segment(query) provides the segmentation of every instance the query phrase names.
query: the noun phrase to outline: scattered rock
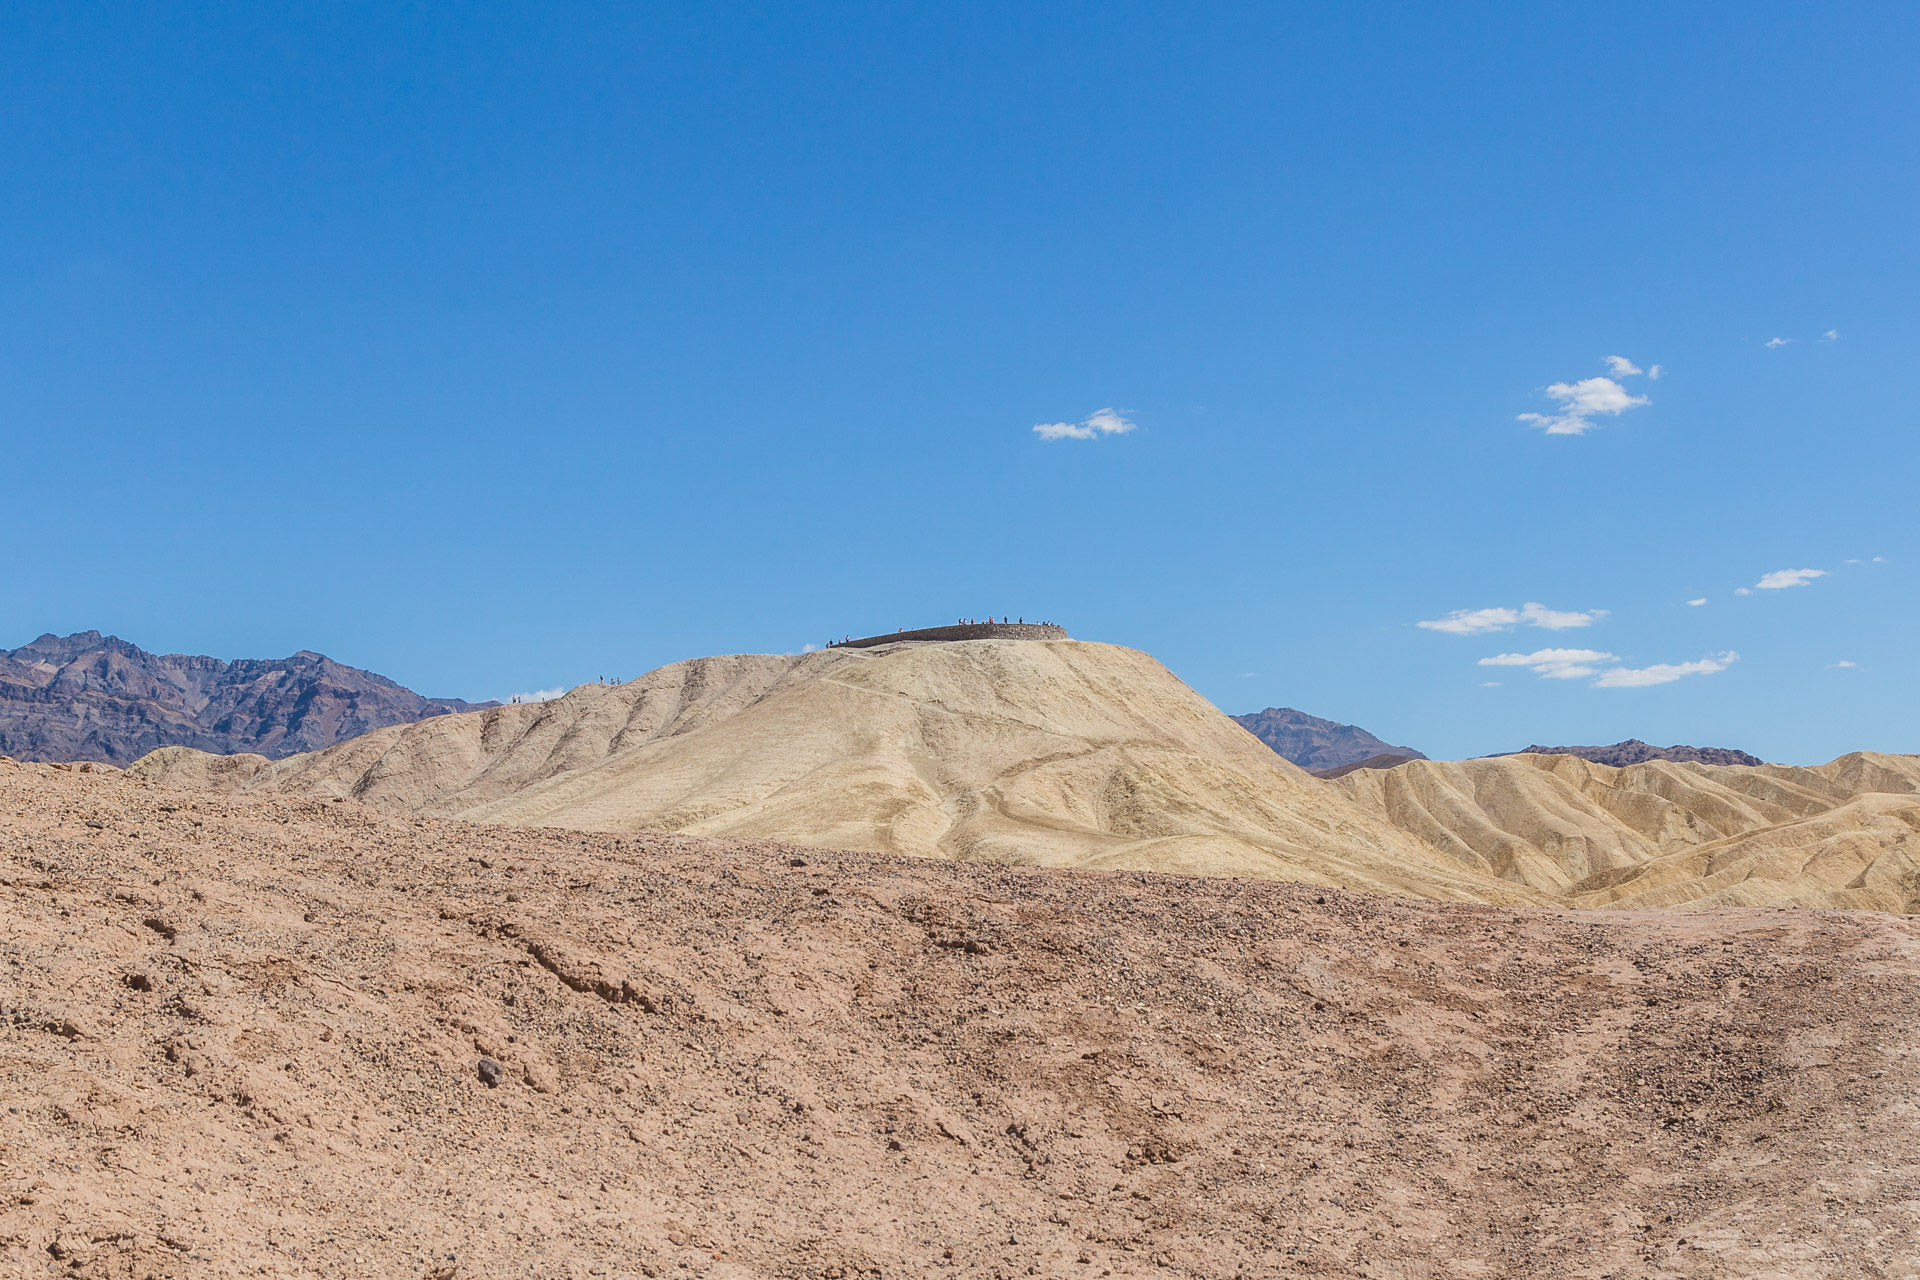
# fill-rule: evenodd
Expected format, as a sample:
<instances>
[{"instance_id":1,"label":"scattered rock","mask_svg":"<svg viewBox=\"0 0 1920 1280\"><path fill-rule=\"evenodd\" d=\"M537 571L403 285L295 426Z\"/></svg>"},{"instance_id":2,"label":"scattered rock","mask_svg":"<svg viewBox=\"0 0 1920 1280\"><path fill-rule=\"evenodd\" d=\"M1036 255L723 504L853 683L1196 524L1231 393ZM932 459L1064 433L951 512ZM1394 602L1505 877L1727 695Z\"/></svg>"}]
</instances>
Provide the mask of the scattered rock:
<instances>
[{"instance_id":1,"label":"scattered rock","mask_svg":"<svg viewBox=\"0 0 1920 1280\"><path fill-rule=\"evenodd\" d=\"M71 1276L253 1275L288 1258L312 1275L812 1275L927 1275L946 1244L959 1270L1016 1277L1086 1256L1068 1272L1184 1275L1425 1274L1435 1258L1482 1276L1671 1274L1675 1237L1717 1248L1688 1275L1800 1274L1863 1249L1856 1219L1873 1221L1886 1260L1911 1254L1903 1215L1920 1170L1905 1104L1920 1092L1920 922L1886 915L1801 910L1586 913L1427 903L1269 882L832 855L836 894L882 909L824 913L784 870L792 845L400 821L311 798L200 799L201 835L176 816L162 854L83 831L76 814L102 812L112 830L158 830L159 804L184 801L147 780L33 768L0 771L0 852L36 878L9 882L0 965L0 1050L6 1054L4 1232ZM467 856L511 867L524 904L507 914ZM969 940L990 946L993 960L957 960ZM173 949L145 920L181 922ZM666 1204L685 1243L668 1253Z\"/></svg>"}]
</instances>

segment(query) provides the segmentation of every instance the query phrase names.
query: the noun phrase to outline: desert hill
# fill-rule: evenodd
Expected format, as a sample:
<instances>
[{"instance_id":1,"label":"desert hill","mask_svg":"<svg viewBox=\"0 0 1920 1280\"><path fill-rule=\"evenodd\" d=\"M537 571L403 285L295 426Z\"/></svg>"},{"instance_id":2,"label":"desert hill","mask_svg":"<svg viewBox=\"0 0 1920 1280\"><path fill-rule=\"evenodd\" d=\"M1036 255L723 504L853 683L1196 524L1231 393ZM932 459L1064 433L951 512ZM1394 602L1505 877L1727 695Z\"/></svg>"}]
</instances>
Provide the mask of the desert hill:
<instances>
[{"instance_id":1,"label":"desert hill","mask_svg":"<svg viewBox=\"0 0 1920 1280\"><path fill-rule=\"evenodd\" d=\"M310 799L172 790L114 770L0 762L0 1116L0 1255L7 1273L103 1279L264 1275L469 1280L479 1277L1266 1276L1899 1277L1912 1269L1920 1169L1909 1111L1920 1086L1920 922L1825 911L1587 912L1411 902L1273 882L963 864L651 833L635 836L447 822Z\"/></svg>"},{"instance_id":2,"label":"desert hill","mask_svg":"<svg viewBox=\"0 0 1920 1280\"><path fill-rule=\"evenodd\" d=\"M1568 903L1589 906L1817 905L1903 912L1920 911L1920 757L1855 753L1818 767L1709 765L1658 761L1616 769L1568 755L1521 755L1454 762L1414 761L1393 769L1350 773L1336 782L1366 808L1469 867L1542 890Z\"/></svg>"},{"instance_id":3,"label":"desert hill","mask_svg":"<svg viewBox=\"0 0 1920 1280\"><path fill-rule=\"evenodd\" d=\"M973 861L1254 876L1445 900L1597 906L1798 905L1920 911L1920 758L1859 754L1816 768L1653 761L1618 769L1570 755L1521 755L1455 762L1386 758L1328 781L1308 776L1253 739L1146 655L1116 646L1070 641L979 640L837 649L796 656L736 655L676 663L621 686L586 685L551 703L505 706L382 729L327 749L279 760L166 749L136 762L133 772L157 781L237 793L355 799L386 812L601 832L674 831Z\"/></svg>"},{"instance_id":4,"label":"desert hill","mask_svg":"<svg viewBox=\"0 0 1920 1280\"><path fill-rule=\"evenodd\" d=\"M63 637L44 635L28 645L0 653L0 752L23 759L124 764L162 746L183 746L215 753L253 752L274 758L320 749L378 728L487 705L422 697L381 676L305 651L286 658L226 661L201 655L155 655L116 637L89 631Z\"/></svg>"},{"instance_id":5,"label":"desert hill","mask_svg":"<svg viewBox=\"0 0 1920 1280\"><path fill-rule=\"evenodd\" d=\"M1113 645L1069 641L983 640L838 649L795 656L738 655L679 662L617 687L585 685L552 702L501 707L384 729L329 749L273 763L166 750L137 763L136 773L158 780L259 794L354 799L389 812L604 832L655 830L774 839L824 847L1010 863L1152 869L1286 879L1442 899L1519 902L1544 900L1531 887L1494 878L1406 835L1276 756L1145 654Z\"/></svg>"},{"instance_id":6,"label":"desert hill","mask_svg":"<svg viewBox=\"0 0 1920 1280\"><path fill-rule=\"evenodd\" d=\"M1264 710L1230 717L1280 755L1312 773L1331 770L1384 754L1422 760L1427 757L1412 748L1393 746L1360 727L1311 716L1294 708L1268 708Z\"/></svg>"}]
</instances>

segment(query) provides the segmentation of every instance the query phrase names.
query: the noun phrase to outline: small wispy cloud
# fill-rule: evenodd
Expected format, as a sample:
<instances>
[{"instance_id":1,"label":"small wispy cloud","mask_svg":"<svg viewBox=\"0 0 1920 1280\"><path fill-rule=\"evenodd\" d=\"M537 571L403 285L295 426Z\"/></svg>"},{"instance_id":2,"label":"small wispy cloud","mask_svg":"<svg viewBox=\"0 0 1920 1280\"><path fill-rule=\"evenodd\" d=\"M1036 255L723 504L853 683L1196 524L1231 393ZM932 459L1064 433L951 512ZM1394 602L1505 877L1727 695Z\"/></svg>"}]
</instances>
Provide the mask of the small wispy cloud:
<instances>
[{"instance_id":1,"label":"small wispy cloud","mask_svg":"<svg viewBox=\"0 0 1920 1280\"><path fill-rule=\"evenodd\" d=\"M1810 580L1827 575L1829 571L1818 569L1783 569L1765 574L1755 585L1756 589L1767 590L1778 590L1809 585Z\"/></svg>"},{"instance_id":2,"label":"small wispy cloud","mask_svg":"<svg viewBox=\"0 0 1920 1280\"><path fill-rule=\"evenodd\" d=\"M1501 666L1524 667L1545 679L1575 679L1597 674L1597 669L1593 664L1618 660L1617 655L1597 650L1552 648L1538 650L1528 654L1505 653L1478 660L1478 665L1497 667Z\"/></svg>"},{"instance_id":3,"label":"small wispy cloud","mask_svg":"<svg viewBox=\"0 0 1920 1280\"><path fill-rule=\"evenodd\" d=\"M1850 660L1842 660L1832 664L1829 664L1827 669L1858 669L1857 664Z\"/></svg>"},{"instance_id":4,"label":"small wispy cloud","mask_svg":"<svg viewBox=\"0 0 1920 1280\"><path fill-rule=\"evenodd\" d=\"M1747 596L1752 594L1751 589L1746 587L1740 587L1735 589L1733 594L1737 596Z\"/></svg>"},{"instance_id":5,"label":"small wispy cloud","mask_svg":"<svg viewBox=\"0 0 1920 1280\"><path fill-rule=\"evenodd\" d=\"M1708 601L1706 597L1692 599L1686 602L1690 607L1695 607L1704 606Z\"/></svg>"},{"instance_id":6,"label":"small wispy cloud","mask_svg":"<svg viewBox=\"0 0 1920 1280\"><path fill-rule=\"evenodd\" d=\"M1457 635L1472 635L1507 630L1521 624L1556 631L1588 626L1608 615L1609 610L1561 611L1549 609L1537 602L1528 602L1518 609L1503 607L1453 611L1439 619L1416 622L1419 628Z\"/></svg>"},{"instance_id":7,"label":"small wispy cloud","mask_svg":"<svg viewBox=\"0 0 1920 1280\"><path fill-rule=\"evenodd\" d=\"M1592 688L1631 688L1670 683L1688 676L1722 671L1738 660L1738 654L1731 651L1708 655L1697 661L1677 664L1656 664L1642 668L1612 667L1602 670L1600 664L1620 661L1616 654L1588 649L1555 649L1538 650L1531 653L1505 653L1478 660L1478 665L1494 667L1524 667L1542 678L1564 680L1593 677Z\"/></svg>"},{"instance_id":8,"label":"small wispy cloud","mask_svg":"<svg viewBox=\"0 0 1920 1280\"><path fill-rule=\"evenodd\" d=\"M1612 668L1605 671L1592 683L1594 688L1633 688L1654 686L1673 682L1688 676L1718 673L1739 660L1739 655L1731 650L1709 655L1697 661L1675 664L1657 664L1643 668Z\"/></svg>"},{"instance_id":9,"label":"small wispy cloud","mask_svg":"<svg viewBox=\"0 0 1920 1280\"><path fill-rule=\"evenodd\" d=\"M1646 376L1651 380L1658 380L1663 376L1664 370L1664 366L1657 364L1653 364L1649 369Z\"/></svg>"},{"instance_id":10,"label":"small wispy cloud","mask_svg":"<svg viewBox=\"0 0 1920 1280\"><path fill-rule=\"evenodd\" d=\"M1580 435L1595 425L1593 418L1600 416L1616 416L1630 409L1648 404L1648 397L1631 393L1614 378L1638 374L1640 370L1624 357L1610 356L1603 358L1614 376L1585 378L1574 382L1556 382L1545 387L1545 394L1559 403L1559 412L1552 414L1526 413L1518 415L1518 420L1543 428L1547 434Z\"/></svg>"},{"instance_id":11,"label":"small wispy cloud","mask_svg":"<svg viewBox=\"0 0 1920 1280\"><path fill-rule=\"evenodd\" d=\"M1833 342L1840 340L1840 332L1836 329L1831 329L1823 333L1820 340L1826 342Z\"/></svg>"},{"instance_id":12,"label":"small wispy cloud","mask_svg":"<svg viewBox=\"0 0 1920 1280\"><path fill-rule=\"evenodd\" d=\"M1416 622L1419 628L1457 635L1472 635L1508 629L1517 624L1520 616L1518 611L1510 608L1488 608L1484 609L1452 611L1439 619Z\"/></svg>"},{"instance_id":13,"label":"small wispy cloud","mask_svg":"<svg viewBox=\"0 0 1920 1280\"><path fill-rule=\"evenodd\" d=\"M1088 440L1104 435L1117 435L1132 432L1138 426L1112 407L1098 409L1080 423L1062 422L1035 424L1032 429L1041 439L1049 441L1065 439Z\"/></svg>"},{"instance_id":14,"label":"small wispy cloud","mask_svg":"<svg viewBox=\"0 0 1920 1280\"><path fill-rule=\"evenodd\" d=\"M1521 611L1521 619L1528 625L1556 631L1587 626L1606 617L1610 611L1603 609L1584 611L1557 611L1548 609L1535 601L1524 605Z\"/></svg>"},{"instance_id":15,"label":"small wispy cloud","mask_svg":"<svg viewBox=\"0 0 1920 1280\"><path fill-rule=\"evenodd\" d=\"M1257 673L1248 672L1240 674L1240 678L1246 679L1247 678L1257 678Z\"/></svg>"},{"instance_id":16,"label":"small wispy cloud","mask_svg":"<svg viewBox=\"0 0 1920 1280\"><path fill-rule=\"evenodd\" d=\"M1501 687L1502 682L1498 681L1486 681L1481 683L1480 687L1485 688L1492 688Z\"/></svg>"},{"instance_id":17,"label":"small wispy cloud","mask_svg":"<svg viewBox=\"0 0 1920 1280\"><path fill-rule=\"evenodd\" d=\"M1766 349L1775 349L1791 343L1794 339L1782 337L1775 337L1762 344Z\"/></svg>"}]
</instances>

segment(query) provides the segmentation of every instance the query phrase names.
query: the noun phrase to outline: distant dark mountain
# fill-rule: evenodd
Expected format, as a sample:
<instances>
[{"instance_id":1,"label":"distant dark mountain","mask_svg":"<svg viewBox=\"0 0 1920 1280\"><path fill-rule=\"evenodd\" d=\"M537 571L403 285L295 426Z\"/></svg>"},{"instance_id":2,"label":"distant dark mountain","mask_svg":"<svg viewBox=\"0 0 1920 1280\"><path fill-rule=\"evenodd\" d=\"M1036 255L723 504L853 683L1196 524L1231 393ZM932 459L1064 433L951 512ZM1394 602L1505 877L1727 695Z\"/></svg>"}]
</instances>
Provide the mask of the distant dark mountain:
<instances>
[{"instance_id":1,"label":"distant dark mountain","mask_svg":"<svg viewBox=\"0 0 1920 1280\"><path fill-rule=\"evenodd\" d=\"M1761 765L1762 760L1743 751L1725 748L1701 748L1681 745L1659 748L1635 738L1607 746L1552 746L1532 745L1522 751L1502 754L1568 754L1590 761L1618 767L1654 761L1695 762L1713 765Z\"/></svg>"},{"instance_id":2,"label":"distant dark mountain","mask_svg":"<svg viewBox=\"0 0 1920 1280\"><path fill-rule=\"evenodd\" d=\"M1415 759L1427 759L1423 753L1406 747L1393 746L1358 727L1321 719L1290 708L1269 708L1263 711L1231 717L1283 757L1310 771L1331 769L1365 760L1377 755L1394 755Z\"/></svg>"},{"instance_id":3,"label":"distant dark mountain","mask_svg":"<svg viewBox=\"0 0 1920 1280\"><path fill-rule=\"evenodd\" d=\"M201 656L152 654L118 638L90 631L64 637L48 634L21 648L0 653L0 753L31 760L104 762L122 766L160 746L179 745L217 753L252 752L274 758L323 748L378 728L498 704L422 697L377 674L345 666L307 650L283 659L225 661Z\"/></svg>"},{"instance_id":4,"label":"distant dark mountain","mask_svg":"<svg viewBox=\"0 0 1920 1280\"><path fill-rule=\"evenodd\" d=\"M1325 779L1335 779L1357 771L1390 769L1409 762L1413 757L1401 754L1379 754L1363 760L1327 769L1316 769L1310 771L1314 776Z\"/></svg>"}]
</instances>

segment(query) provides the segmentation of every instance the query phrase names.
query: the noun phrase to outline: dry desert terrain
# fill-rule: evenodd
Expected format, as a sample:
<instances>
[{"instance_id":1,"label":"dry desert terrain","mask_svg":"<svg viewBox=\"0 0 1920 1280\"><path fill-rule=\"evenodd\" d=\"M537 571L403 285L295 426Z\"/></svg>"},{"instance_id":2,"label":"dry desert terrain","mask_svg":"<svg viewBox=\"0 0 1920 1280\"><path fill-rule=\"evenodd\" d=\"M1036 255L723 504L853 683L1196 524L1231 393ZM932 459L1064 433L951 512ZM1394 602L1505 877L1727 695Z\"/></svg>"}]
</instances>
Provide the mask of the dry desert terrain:
<instances>
[{"instance_id":1,"label":"dry desert terrain","mask_svg":"<svg viewBox=\"0 0 1920 1280\"><path fill-rule=\"evenodd\" d=\"M1918 1275L1914 1035L1920 931L1904 916L1820 909L1580 910L1411 900L1280 881L828 852L762 840L484 825L381 810L351 799L174 789L147 776L0 761L0 1256L10 1274L91 1277L942 1276L1813 1277Z\"/></svg>"}]
</instances>

